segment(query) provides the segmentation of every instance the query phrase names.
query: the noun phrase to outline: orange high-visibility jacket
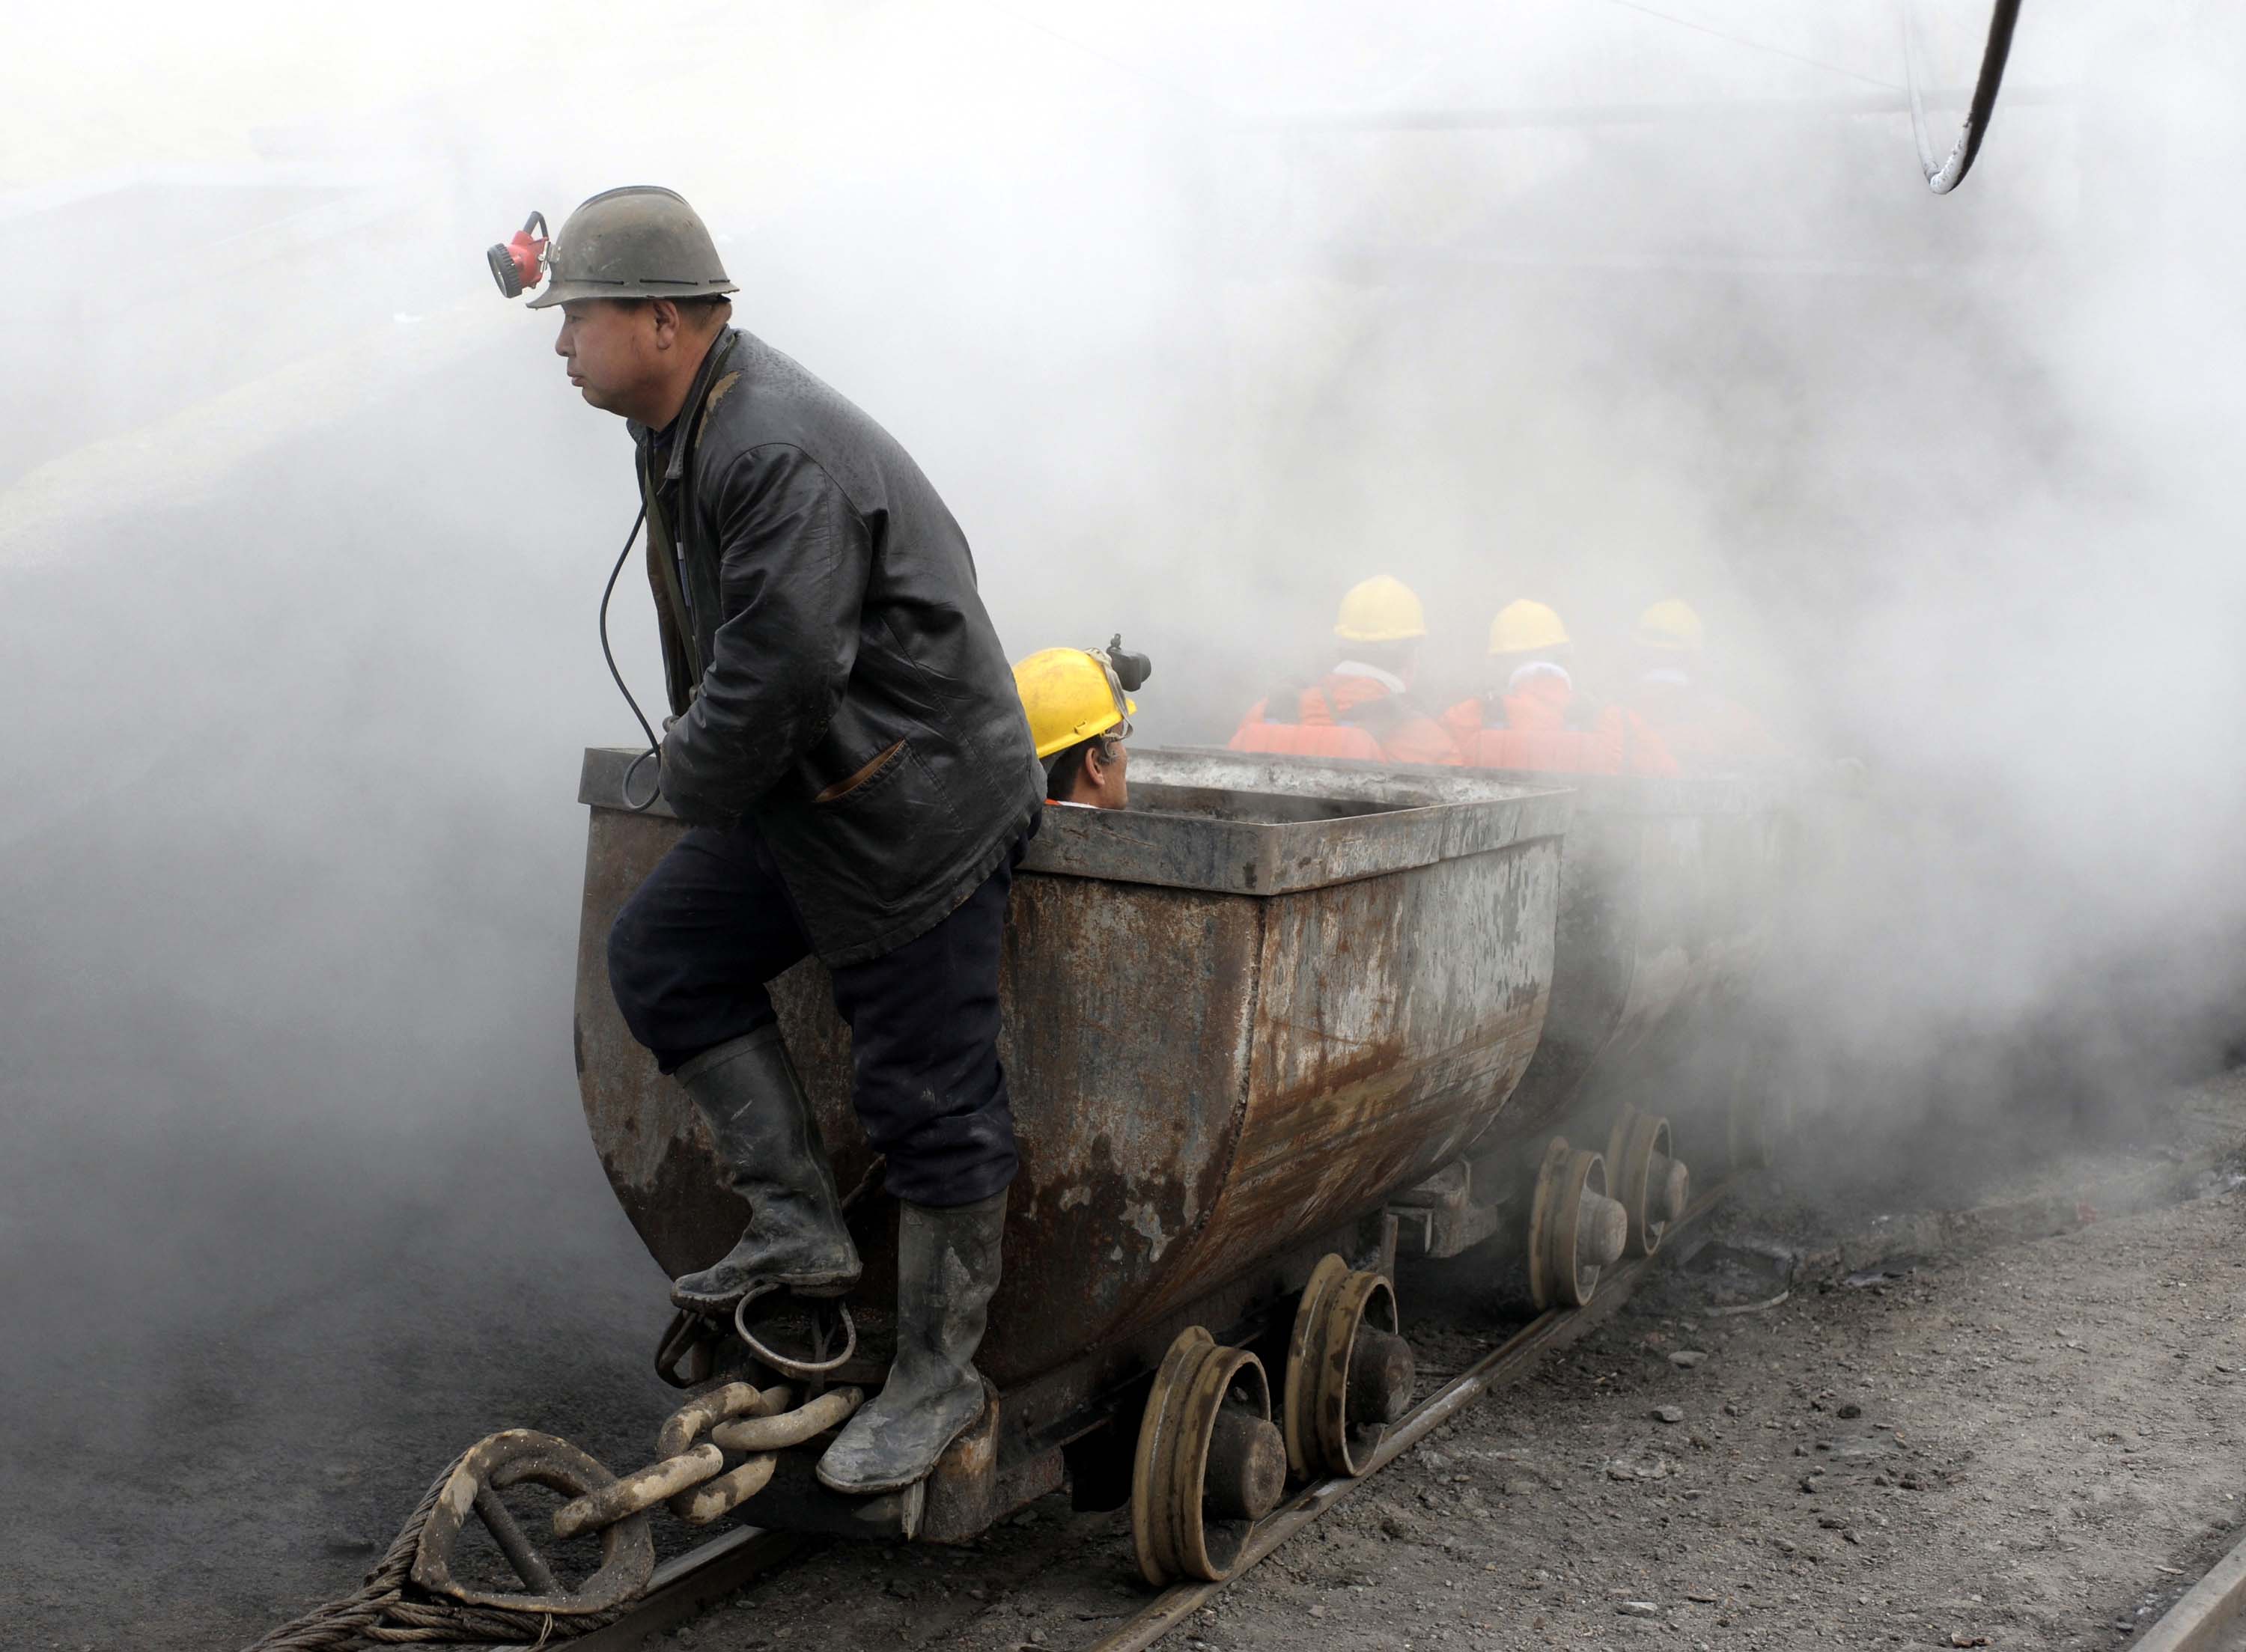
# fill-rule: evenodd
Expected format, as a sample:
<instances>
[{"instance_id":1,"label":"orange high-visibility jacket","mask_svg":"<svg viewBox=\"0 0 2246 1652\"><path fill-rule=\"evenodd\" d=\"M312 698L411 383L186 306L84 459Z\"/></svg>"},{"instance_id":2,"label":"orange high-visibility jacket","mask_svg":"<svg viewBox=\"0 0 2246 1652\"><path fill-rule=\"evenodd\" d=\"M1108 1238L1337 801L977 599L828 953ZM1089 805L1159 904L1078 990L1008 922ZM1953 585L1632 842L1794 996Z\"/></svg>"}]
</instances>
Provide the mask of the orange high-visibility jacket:
<instances>
[{"instance_id":1,"label":"orange high-visibility jacket","mask_svg":"<svg viewBox=\"0 0 2246 1652\"><path fill-rule=\"evenodd\" d=\"M1587 773L1672 776L1680 772L1679 765L1654 729L1626 708L1611 704L1589 714L1565 677L1536 674L1511 693L1469 699L1450 708L1441 720L1467 765L1485 768Z\"/></svg>"},{"instance_id":2,"label":"orange high-visibility jacket","mask_svg":"<svg viewBox=\"0 0 2246 1652\"><path fill-rule=\"evenodd\" d=\"M1661 738L1684 772L1699 774L1726 772L1766 765L1784 758L1785 750L1759 718L1742 705L1694 683L1650 681L1637 683L1627 701L1631 710Z\"/></svg>"},{"instance_id":3,"label":"orange high-visibility jacket","mask_svg":"<svg viewBox=\"0 0 2246 1652\"><path fill-rule=\"evenodd\" d=\"M1252 707L1228 744L1232 750L1321 758L1362 758L1402 764L1455 764L1458 754L1440 722L1375 678L1331 672L1307 689L1284 688Z\"/></svg>"}]
</instances>

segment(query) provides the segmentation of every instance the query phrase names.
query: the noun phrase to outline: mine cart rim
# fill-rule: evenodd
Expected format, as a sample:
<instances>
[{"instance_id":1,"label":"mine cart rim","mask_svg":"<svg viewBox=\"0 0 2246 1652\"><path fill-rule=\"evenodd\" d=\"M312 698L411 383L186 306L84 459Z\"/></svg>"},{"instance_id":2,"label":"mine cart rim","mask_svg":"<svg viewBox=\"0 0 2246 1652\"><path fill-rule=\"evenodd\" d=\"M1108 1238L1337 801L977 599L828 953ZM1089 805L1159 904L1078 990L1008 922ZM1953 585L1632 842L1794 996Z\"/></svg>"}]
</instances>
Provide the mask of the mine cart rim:
<instances>
[{"instance_id":1,"label":"mine cart rim","mask_svg":"<svg viewBox=\"0 0 2246 1652\"><path fill-rule=\"evenodd\" d=\"M1541 1311L1553 1307L1556 1290L1548 1276L1548 1236L1557 1184L1564 1170L1569 1149L1564 1139L1555 1136L1548 1144L1535 1181L1530 1213L1528 1255L1533 1304Z\"/></svg>"},{"instance_id":2,"label":"mine cart rim","mask_svg":"<svg viewBox=\"0 0 2246 1652\"><path fill-rule=\"evenodd\" d=\"M1647 1257L1656 1253L1668 1225L1667 1218L1657 1221L1651 1218L1650 1171L1654 1156L1675 1157L1668 1118L1644 1113L1626 1105L1616 1120L1609 1138L1606 1161L1612 1185L1609 1193L1624 1205L1629 1221L1628 1255Z\"/></svg>"},{"instance_id":3,"label":"mine cart rim","mask_svg":"<svg viewBox=\"0 0 2246 1652\"><path fill-rule=\"evenodd\" d=\"M1220 1412L1233 1388L1246 1379L1262 1417L1270 1417L1269 1385L1262 1363L1250 1349L1218 1345L1207 1329L1196 1326L1181 1332L1163 1357L1149 1394L1135 1451L1132 1506L1133 1540L1142 1575L1157 1587L1184 1575L1216 1582L1228 1579L1246 1548L1254 1523L1244 1520L1208 1520L1202 1507L1210 1441Z\"/></svg>"},{"instance_id":4,"label":"mine cart rim","mask_svg":"<svg viewBox=\"0 0 2246 1652\"><path fill-rule=\"evenodd\" d=\"M1185 1367L1203 1345L1213 1345L1214 1339L1204 1328L1190 1326L1175 1339L1158 1368L1146 1404L1134 1455L1132 1512L1134 1544L1141 1572L1150 1583L1159 1587L1172 1579L1163 1558L1175 1551L1169 1535L1167 1500L1154 1494L1154 1488L1167 1480L1166 1472L1175 1422L1168 1398Z\"/></svg>"},{"instance_id":5,"label":"mine cart rim","mask_svg":"<svg viewBox=\"0 0 2246 1652\"><path fill-rule=\"evenodd\" d=\"M1578 1307L1587 1305L1592 1298L1603 1269L1597 1263L1584 1267L1580 1261L1584 1193L1607 1193L1608 1188L1603 1156L1588 1149L1578 1149L1571 1155L1556 1236L1555 1257L1572 1279L1574 1291L1567 1305Z\"/></svg>"},{"instance_id":6,"label":"mine cart rim","mask_svg":"<svg viewBox=\"0 0 2246 1652\"><path fill-rule=\"evenodd\" d=\"M544 1594L482 1590L461 1585L452 1575L451 1562L455 1546L481 1486L499 1490L527 1480L576 1499L615 1484L617 1478L596 1459L563 1439L535 1431L509 1430L488 1438L466 1453L449 1478L420 1535L411 1576L419 1587L466 1604L559 1615L580 1615L602 1612L636 1598L654 1572L655 1559L650 1519L643 1512L611 1524L601 1531L602 1564L580 1588Z\"/></svg>"},{"instance_id":7,"label":"mine cart rim","mask_svg":"<svg viewBox=\"0 0 2246 1652\"><path fill-rule=\"evenodd\" d=\"M1192 1373L1175 1440L1169 1495L1177 1532L1183 1540L1181 1557L1189 1575L1220 1581L1231 1575L1254 1524L1244 1520L1209 1520L1204 1505L1210 1443L1219 1414L1235 1383L1252 1373L1256 1400L1262 1415L1268 1420L1270 1408L1268 1382L1259 1359L1249 1349L1220 1347L1204 1356Z\"/></svg>"},{"instance_id":8,"label":"mine cart rim","mask_svg":"<svg viewBox=\"0 0 2246 1652\"><path fill-rule=\"evenodd\" d=\"M1290 1336L1282 1391L1283 1424L1290 1472L1297 1479L1311 1479L1322 1465L1311 1416L1314 1383L1312 1378L1328 1301L1337 1284L1351 1272L1344 1258L1330 1253L1316 1265L1303 1289Z\"/></svg>"},{"instance_id":9,"label":"mine cart rim","mask_svg":"<svg viewBox=\"0 0 2246 1652\"><path fill-rule=\"evenodd\" d=\"M1368 1318L1390 1335L1400 1335L1400 1323L1392 1288L1386 1279L1375 1271L1352 1273L1337 1289L1327 1318L1327 1343L1317 1367L1317 1390L1314 1417L1319 1443L1328 1468L1356 1479L1365 1473L1385 1426L1371 1429L1366 1436L1354 1440L1347 1413L1350 1381L1358 1332ZM1356 1446L1362 1445L1365 1455L1361 1462Z\"/></svg>"},{"instance_id":10,"label":"mine cart rim","mask_svg":"<svg viewBox=\"0 0 2246 1652\"><path fill-rule=\"evenodd\" d=\"M1592 1298L1602 1269L1597 1266L1578 1265L1583 1193L1588 1191L1605 1195L1608 1186L1603 1159L1598 1152L1570 1147L1564 1139L1555 1137L1548 1147L1538 1175L1531 1216L1530 1272L1535 1305L1541 1310L1585 1306Z\"/></svg>"},{"instance_id":11,"label":"mine cart rim","mask_svg":"<svg viewBox=\"0 0 2246 1652\"><path fill-rule=\"evenodd\" d=\"M1330 1254L1317 1264L1303 1288L1290 1337L1281 1404L1290 1472L1298 1479L1310 1479L1324 1471L1355 1478L1364 1473L1385 1427L1353 1432L1347 1414L1349 1385L1358 1334L1369 1317L1377 1329L1400 1335L1400 1317L1389 1281L1375 1271L1352 1272L1340 1256Z\"/></svg>"}]
</instances>

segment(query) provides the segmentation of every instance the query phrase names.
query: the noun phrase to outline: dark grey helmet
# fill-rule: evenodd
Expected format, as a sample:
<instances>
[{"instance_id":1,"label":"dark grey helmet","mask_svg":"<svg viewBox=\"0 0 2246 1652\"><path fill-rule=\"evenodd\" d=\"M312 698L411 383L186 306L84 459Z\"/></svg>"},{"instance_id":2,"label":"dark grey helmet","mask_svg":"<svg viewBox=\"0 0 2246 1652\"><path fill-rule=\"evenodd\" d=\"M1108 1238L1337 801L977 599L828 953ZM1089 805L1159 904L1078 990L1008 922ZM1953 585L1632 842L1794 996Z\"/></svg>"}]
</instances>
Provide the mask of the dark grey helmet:
<instances>
[{"instance_id":1,"label":"dark grey helmet","mask_svg":"<svg viewBox=\"0 0 2246 1652\"><path fill-rule=\"evenodd\" d=\"M708 228L689 204L674 191L653 186L632 186L606 191L585 201L564 223L548 255L548 285L529 303L529 309L549 307L576 299L667 297L680 298L728 294L738 290L725 275Z\"/></svg>"}]
</instances>

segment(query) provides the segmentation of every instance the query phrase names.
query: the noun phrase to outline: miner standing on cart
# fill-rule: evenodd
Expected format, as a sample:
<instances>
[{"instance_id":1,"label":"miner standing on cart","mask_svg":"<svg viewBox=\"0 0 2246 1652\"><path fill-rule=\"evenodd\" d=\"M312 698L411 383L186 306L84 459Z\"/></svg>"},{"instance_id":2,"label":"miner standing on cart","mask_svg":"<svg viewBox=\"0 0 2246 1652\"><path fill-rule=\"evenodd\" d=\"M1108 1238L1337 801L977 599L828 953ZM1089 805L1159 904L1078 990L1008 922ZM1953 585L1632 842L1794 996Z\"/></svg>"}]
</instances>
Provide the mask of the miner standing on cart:
<instances>
[{"instance_id":1,"label":"miner standing on cart","mask_svg":"<svg viewBox=\"0 0 2246 1652\"><path fill-rule=\"evenodd\" d=\"M751 1220L731 1253L673 1286L679 1306L717 1314L772 1286L817 1297L848 1292L861 1271L815 1121L779 1031L765 983L810 953L826 963L852 1041L854 1106L901 1206L897 1349L887 1383L820 1460L819 1479L844 1493L888 1492L919 1480L983 1409L983 1381L972 1363L998 1276L1006 1193L1018 1163L1007 1087L997 1054L999 952L1012 871L1038 819L1045 786L1027 724L959 527L913 459L866 414L778 350L730 323L732 283L700 218L672 191L634 186L591 197L568 219L547 255L550 285L531 304L564 310L556 348L587 403L625 418L634 441L672 717L660 744L660 792L689 829L623 907L608 942L611 982L626 1023L698 1107Z\"/></svg>"}]
</instances>

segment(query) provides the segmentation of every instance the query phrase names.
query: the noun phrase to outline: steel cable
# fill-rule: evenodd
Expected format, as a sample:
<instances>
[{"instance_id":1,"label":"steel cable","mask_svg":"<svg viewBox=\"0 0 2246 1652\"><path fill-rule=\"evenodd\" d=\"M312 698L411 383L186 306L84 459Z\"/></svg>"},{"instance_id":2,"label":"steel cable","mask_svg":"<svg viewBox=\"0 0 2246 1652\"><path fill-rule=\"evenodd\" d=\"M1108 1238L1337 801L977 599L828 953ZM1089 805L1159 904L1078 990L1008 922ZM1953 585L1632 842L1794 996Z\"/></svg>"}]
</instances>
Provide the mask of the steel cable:
<instances>
[{"instance_id":1,"label":"steel cable","mask_svg":"<svg viewBox=\"0 0 2246 1652\"><path fill-rule=\"evenodd\" d=\"M629 1601L603 1611L564 1616L466 1605L427 1595L409 1581L421 1537L444 1489L467 1455L463 1452L438 1476L382 1558L352 1594L320 1605L255 1642L246 1652L365 1652L365 1649L391 1645L541 1646L582 1635L615 1621L632 1608Z\"/></svg>"},{"instance_id":2,"label":"steel cable","mask_svg":"<svg viewBox=\"0 0 2246 1652\"><path fill-rule=\"evenodd\" d=\"M2020 0L1995 0L1983 58L1964 126L1946 160L1936 160L1929 133L1916 59L1916 44L1908 0L1901 0L1906 76L1914 137L1930 191L1938 195L1951 192L1971 168L1990 121L2004 71L2020 8Z\"/></svg>"}]
</instances>

